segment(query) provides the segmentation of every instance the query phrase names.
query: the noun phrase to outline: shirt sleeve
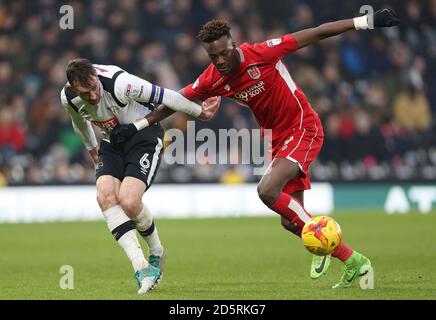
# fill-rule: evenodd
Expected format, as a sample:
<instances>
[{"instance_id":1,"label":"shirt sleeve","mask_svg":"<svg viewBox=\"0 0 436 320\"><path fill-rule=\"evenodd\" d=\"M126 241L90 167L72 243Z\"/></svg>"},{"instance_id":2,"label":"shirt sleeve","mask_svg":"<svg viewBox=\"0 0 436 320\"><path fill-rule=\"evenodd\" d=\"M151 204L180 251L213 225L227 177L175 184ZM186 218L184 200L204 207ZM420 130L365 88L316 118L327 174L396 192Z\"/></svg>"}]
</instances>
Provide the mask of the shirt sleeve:
<instances>
[{"instance_id":1,"label":"shirt sleeve","mask_svg":"<svg viewBox=\"0 0 436 320\"><path fill-rule=\"evenodd\" d=\"M265 60L270 61L277 61L283 58L284 56L297 50L297 42L295 38L290 34L286 34L279 38L272 39L259 43L254 44L253 47L258 54L262 56Z\"/></svg>"},{"instance_id":2,"label":"shirt sleeve","mask_svg":"<svg viewBox=\"0 0 436 320\"><path fill-rule=\"evenodd\" d=\"M185 97L191 100L198 100L203 101L210 97L214 96L214 94L210 92L206 88L210 87L207 75L207 70L204 71L196 80L195 82L188 85L183 89Z\"/></svg>"},{"instance_id":3,"label":"shirt sleeve","mask_svg":"<svg viewBox=\"0 0 436 320\"><path fill-rule=\"evenodd\" d=\"M163 98L164 90L160 87L152 84L148 81L126 72L124 72L118 76L115 82L114 88L114 92L117 98L123 103L128 103L130 99L140 102L155 103L161 103Z\"/></svg>"},{"instance_id":4,"label":"shirt sleeve","mask_svg":"<svg viewBox=\"0 0 436 320\"><path fill-rule=\"evenodd\" d=\"M93 149L97 147L97 140L94 131L90 122L80 116L69 104L66 97L65 93L63 88L61 95L61 101L64 108L69 114L72 121L73 129L78 135L88 151Z\"/></svg>"},{"instance_id":5,"label":"shirt sleeve","mask_svg":"<svg viewBox=\"0 0 436 320\"><path fill-rule=\"evenodd\" d=\"M140 102L159 104L163 104L172 110L186 113L195 117L200 115L202 110L201 106L189 100L176 91L157 86L145 80L133 75L126 73L122 73L117 79L115 86L115 93L118 99L124 103L127 103L128 98Z\"/></svg>"}]
</instances>

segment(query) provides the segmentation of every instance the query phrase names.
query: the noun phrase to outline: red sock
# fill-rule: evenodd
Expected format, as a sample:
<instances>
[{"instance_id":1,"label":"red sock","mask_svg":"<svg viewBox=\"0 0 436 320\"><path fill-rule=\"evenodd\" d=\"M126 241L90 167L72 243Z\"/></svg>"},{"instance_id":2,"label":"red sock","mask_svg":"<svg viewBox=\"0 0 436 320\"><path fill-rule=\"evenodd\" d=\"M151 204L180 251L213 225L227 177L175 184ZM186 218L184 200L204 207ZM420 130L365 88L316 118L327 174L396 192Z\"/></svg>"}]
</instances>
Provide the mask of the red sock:
<instances>
[{"instance_id":1,"label":"red sock","mask_svg":"<svg viewBox=\"0 0 436 320\"><path fill-rule=\"evenodd\" d=\"M344 262L352 255L353 251L352 249L343 242L341 242L341 243L335 250L332 254L332 256L337 258Z\"/></svg>"},{"instance_id":2,"label":"red sock","mask_svg":"<svg viewBox=\"0 0 436 320\"><path fill-rule=\"evenodd\" d=\"M285 218L296 226L296 230L295 234L301 238L301 232L304 225L311 217L311 216L304 208L298 200L290 195L283 192L281 193L276 201L270 208L271 209Z\"/></svg>"}]
</instances>

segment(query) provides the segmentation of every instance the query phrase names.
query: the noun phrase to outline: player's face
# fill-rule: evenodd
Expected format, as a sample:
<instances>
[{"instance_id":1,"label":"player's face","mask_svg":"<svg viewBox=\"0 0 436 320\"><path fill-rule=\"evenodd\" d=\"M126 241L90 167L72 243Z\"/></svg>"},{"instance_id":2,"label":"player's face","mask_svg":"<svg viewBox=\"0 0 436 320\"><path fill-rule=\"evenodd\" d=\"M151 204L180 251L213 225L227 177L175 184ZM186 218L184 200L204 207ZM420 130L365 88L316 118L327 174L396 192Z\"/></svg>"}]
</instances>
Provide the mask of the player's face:
<instances>
[{"instance_id":1,"label":"player's face","mask_svg":"<svg viewBox=\"0 0 436 320\"><path fill-rule=\"evenodd\" d=\"M92 77L91 75L91 80L89 86L84 86L77 82L74 82L73 87L73 88L82 99L93 105L97 105L100 100L100 86L99 81L97 77L93 75Z\"/></svg>"},{"instance_id":2,"label":"player's face","mask_svg":"<svg viewBox=\"0 0 436 320\"><path fill-rule=\"evenodd\" d=\"M204 43L204 46L208 54L211 61L215 66L221 74L225 75L230 73L238 67L239 62L234 42L231 37L224 36L210 43Z\"/></svg>"}]
</instances>

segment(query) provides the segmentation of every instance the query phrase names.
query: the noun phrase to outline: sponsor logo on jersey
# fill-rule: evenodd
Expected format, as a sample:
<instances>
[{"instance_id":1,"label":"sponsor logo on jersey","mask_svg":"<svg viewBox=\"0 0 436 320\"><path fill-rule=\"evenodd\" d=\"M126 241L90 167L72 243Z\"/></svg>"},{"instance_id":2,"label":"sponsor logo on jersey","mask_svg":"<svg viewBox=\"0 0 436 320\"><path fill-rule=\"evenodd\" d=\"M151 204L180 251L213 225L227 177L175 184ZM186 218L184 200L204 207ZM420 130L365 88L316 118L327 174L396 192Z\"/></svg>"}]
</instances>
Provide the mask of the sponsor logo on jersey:
<instances>
[{"instance_id":1,"label":"sponsor logo on jersey","mask_svg":"<svg viewBox=\"0 0 436 320\"><path fill-rule=\"evenodd\" d=\"M259 82L251 86L244 90L240 91L234 95L235 98L241 101L247 102L248 101L252 98L263 92L265 92L265 85L264 81L259 81Z\"/></svg>"},{"instance_id":2,"label":"sponsor logo on jersey","mask_svg":"<svg viewBox=\"0 0 436 320\"><path fill-rule=\"evenodd\" d=\"M91 122L95 125L104 130L112 130L118 123L118 121L116 117L115 116L107 120L102 121L92 120Z\"/></svg>"},{"instance_id":3,"label":"sponsor logo on jersey","mask_svg":"<svg viewBox=\"0 0 436 320\"><path fill-rule=\"evenodd\" d=\"M272 47L277 45L281 43L283 41L279 38L275 38L277 39L271 39L266 41L268 46L268 47Z\"/></svg>"},{"instance_id":4,"label":"sponsor logo on jersey","mask_svg":"<svg viewBox=\"0 0 436 320\"><path fill-rule=\"evenodd\" d=\"M125 96L130 97L131 95L135 97L140 97L143 91L143 86L140 86L131 84L127 84L125 92Z\"/></svg>"},{"instance_id":5,"label":"sponsor logo on jersey","mask_svg":"<svg viewBox=\"0 0 436 320\"><path fill-rule=\"evenodd\" d=\"M260 70L256 67L258 66L252 66L248 68L247 71L249 75L252 79L259 79L261 75Z\"/></svg>"}]
</instances>

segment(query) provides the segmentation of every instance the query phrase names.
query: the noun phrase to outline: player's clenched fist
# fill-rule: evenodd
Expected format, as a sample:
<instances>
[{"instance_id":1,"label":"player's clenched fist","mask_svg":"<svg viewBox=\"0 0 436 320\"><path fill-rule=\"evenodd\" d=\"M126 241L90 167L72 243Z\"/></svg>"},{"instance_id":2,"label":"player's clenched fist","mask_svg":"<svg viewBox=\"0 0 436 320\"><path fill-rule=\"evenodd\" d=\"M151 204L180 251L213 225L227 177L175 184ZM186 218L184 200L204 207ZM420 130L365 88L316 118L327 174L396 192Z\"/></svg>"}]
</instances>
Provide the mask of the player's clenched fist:
<instances>
[{"instance_id":1,"label":"player's clenched fist","mask_svg":"<svg viewBox=\"0 0 436 320\"><path fill-rule=\"evenodd\" d=\"M110 135L110 140L113 145L116 146L125 142L126 141L138 131L135 125L133 124L127 124L123 125L117 125L112 131Z\"/></svg>"}]
</instances>

